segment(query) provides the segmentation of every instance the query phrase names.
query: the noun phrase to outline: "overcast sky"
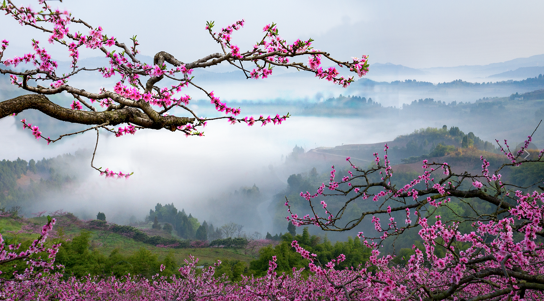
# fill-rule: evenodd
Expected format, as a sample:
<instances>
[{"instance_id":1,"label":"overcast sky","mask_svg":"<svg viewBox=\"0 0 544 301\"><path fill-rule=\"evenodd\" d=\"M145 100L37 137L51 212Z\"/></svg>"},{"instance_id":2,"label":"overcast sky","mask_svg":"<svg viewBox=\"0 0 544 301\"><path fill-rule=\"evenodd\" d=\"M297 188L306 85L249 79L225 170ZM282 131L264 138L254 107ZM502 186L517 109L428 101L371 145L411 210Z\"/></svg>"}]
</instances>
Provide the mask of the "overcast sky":
<instances>
[{"instance_id":1,"label":"overcast sky","mask_svg":"<svg viewBox=\"0 0 544 301\"><path fill-rule=\"evenodd\" d=\"M470 1L463 0L449 1L416 0L412 1L266 1L167 1L163 0L145 1L66 0L62 2L50 2L53 7L59 6L72 12L75 17L80 18L95 26L102 25L107 33L127 43L132 35L138 35L141 53L151 56L162 49L170 52L183 61L190 61L219 50L203 28L207 20L214 20L219 28L243 18L247 21L245 28L234 35L234 42L247 49L261 37L263 26L271 22L279 23L280 35L289 40L313 38L317 48L328 51L341 59L368 54L371 58L371 63L394 63L416 68L465 65L486 64L544 53L544 21L542 17L544 1L502 1L492 0ZM0 19L1 37L12 42L6 57L12 57L21 46L30 47L30 38L37 36L35 30L19 26L14 20L2 15ZM31 5L37 9L37 1L14 1L21 5ZM60 60L67 60L67 50L59 50Z\"/></svg>"}]
</instances>

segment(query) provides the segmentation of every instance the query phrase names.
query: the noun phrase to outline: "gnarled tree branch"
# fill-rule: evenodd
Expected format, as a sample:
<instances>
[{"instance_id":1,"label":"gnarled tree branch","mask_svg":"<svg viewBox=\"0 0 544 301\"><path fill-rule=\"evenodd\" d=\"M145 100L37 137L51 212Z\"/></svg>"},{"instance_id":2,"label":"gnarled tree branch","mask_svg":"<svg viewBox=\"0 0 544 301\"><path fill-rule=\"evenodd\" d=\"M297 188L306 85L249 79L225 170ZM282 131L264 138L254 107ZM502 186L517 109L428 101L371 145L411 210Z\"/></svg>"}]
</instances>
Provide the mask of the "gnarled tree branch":
<instances>
[{"instance_id":1,"label":"gnarled tree branch","mask_svg":"<svg viewBox=\"0 0 544 301\"><path fill-rule=\"evenodd\" d=\"M106 123L113 126L125 123L130 123L151 129L173 128L195 122L195 118L170 116L159 116L156 122L152 120L139 109L131 107L126 107L122 109L111 111L104 111L100 112L73 110L60 106L50 101L45 95L35 94L28 94L0 102L0 118L19 113L25 110L34 109L58 120L74 123L89 125L98 125Z\"/></svg>"}]
</instances>

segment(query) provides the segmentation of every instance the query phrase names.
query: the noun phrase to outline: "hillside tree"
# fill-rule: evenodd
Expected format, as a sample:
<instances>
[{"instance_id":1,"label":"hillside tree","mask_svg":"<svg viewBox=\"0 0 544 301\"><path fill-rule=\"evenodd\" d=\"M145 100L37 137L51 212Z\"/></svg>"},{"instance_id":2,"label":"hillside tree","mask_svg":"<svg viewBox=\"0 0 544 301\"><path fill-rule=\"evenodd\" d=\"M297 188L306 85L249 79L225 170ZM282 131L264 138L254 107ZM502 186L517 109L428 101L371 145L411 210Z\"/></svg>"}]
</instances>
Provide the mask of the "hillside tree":
<instances>
[{"instance_id":1,"label":"hillside tree","mask_svg":"<svg viewBox=\"0 0 544 301\"><path fill-rule=\"evenodd\" d=\"M100 212L97 214L97 220L99 220L106 221L106 217L104 213Z\"/></svg>"}]
</instances>

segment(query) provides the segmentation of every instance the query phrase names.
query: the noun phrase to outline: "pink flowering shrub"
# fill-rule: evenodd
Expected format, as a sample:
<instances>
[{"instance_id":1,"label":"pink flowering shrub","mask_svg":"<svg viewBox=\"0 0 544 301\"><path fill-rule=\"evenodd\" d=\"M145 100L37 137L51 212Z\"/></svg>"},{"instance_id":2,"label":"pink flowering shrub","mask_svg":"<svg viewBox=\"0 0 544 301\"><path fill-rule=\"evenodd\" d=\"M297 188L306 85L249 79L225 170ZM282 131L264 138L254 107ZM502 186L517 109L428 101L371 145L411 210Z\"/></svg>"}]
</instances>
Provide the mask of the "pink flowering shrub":
<instances>
[{"instance_id":1,"label":"pink flowering shrub","mask_svg":"<svg viewBox=\"0 0 544 301\"><path fill-rule=\"evenodd\" d=\"M209 242L207 241L193 240L195 241L191 241L190 246L192 248L205 248L209 246Z\"/></svg>"},{"instance_id":2,"label":"pink flowering shrub","mask_svg":"<svg viewBox=\"0 0 544 301\"><path fill-rule=\"evenodd\" d=\"M244 254L254 256L258 256L261 249L268 246L273 246L273 247L279 244L280 242L275 240L267 239L257 239L255 240L250 240L246 246L244 248Z\"/></svg>"},{"instance_id":3,"label":"pink flowering shrub","mask_svg":"<svg viewBox=\"0 0 544 301\"><path fill-rule=\"evenodd\" d=\"M11 244L7 246L1 234L0 235L0 267L18 260L25 260L27 267L22 271L18 271L14 273L14 280L7 282L7 284L12 284L21 281L31 281L34 279L39 279L43 274L55 269L54 263L60 244L54 244L48 248L45 246L45 242L53 227L57 220L48 216L48 223L42 227L39 238L33 241L29 247L25 250L20 251L21 244L15 245ZM42 256L34 256L43 252L48 253L48 259L42 259ZM0 269L0 277L2 273Z\"/></svg>"}]
</instances>

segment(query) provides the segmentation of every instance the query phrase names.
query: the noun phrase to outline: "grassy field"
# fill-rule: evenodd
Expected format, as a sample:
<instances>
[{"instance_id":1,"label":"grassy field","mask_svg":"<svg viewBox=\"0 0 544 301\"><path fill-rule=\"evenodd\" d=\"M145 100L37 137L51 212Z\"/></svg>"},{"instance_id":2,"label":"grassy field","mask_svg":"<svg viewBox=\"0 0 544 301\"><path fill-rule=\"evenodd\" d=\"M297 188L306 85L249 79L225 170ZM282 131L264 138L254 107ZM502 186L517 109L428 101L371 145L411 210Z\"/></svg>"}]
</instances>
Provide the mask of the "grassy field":
<instances>
[{"instance_id":1,"label":"grassy field","mask_svg":"<svg viewBox=\"0 0 544 301\"><path fill-rule=\"evenodd\" d=\"M212 264L219 259L224 260L239 260L249 265L250 261L256 258L243 254L243 250L220 248L190 248L184 249L166 248L158 247L143 243L107 230L90 230L79 227L77 222L70 222L64 217L60 217L57 224L54 228L54 234L50 239L60 238L65 239L69 239L77 235L82 231L87 231L91 232L91 249L95 249L103 254L108 255L117 247L122 255L129 255L135 252L141 248L144 248L158 255L160 261L169 253L173 254L178 264L181 264L192 255L200 259L199 263L203 265L208 265ZM36 239L41 228L47 221L47 217L30 218L26 219L20 218L4 217L0 217L0 234L9 242L15 239L19 242ZM21 231L23 227L27 229L26 231Z\"/></svg>"}]
</instances>

